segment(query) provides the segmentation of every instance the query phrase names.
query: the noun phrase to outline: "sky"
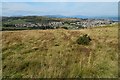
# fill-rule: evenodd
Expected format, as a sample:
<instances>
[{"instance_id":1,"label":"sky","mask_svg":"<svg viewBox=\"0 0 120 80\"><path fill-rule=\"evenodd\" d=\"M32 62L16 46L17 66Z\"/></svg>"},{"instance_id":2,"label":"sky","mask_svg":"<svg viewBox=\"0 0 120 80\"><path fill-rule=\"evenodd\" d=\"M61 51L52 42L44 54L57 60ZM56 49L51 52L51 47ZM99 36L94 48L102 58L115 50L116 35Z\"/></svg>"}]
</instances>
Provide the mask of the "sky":
<instances>
[{"instance_id":1,"label":"sky","mask_svg":"<svg viewBox=\"0 0 120 80\"><path fill-rule=\"evenodd\" d=\"M118 15L118 3L116 2L3 2L2 5L2 15L5 16L19 16L36 15L40 16L43 15L58 15L71 16L75 15L90 16L114 16L114 17ZM14 1L16 0L12 0L10 1Z\"/></svg>"},{"instance_id":2,"label":"sky","mask_svg":"<svg viewBox=\"0 0 120 80\"><path fill-rule=\"evenodd\" d=\"M0 0L3 2L119 2L119 0Z\"/></svg>"}]
</instances>

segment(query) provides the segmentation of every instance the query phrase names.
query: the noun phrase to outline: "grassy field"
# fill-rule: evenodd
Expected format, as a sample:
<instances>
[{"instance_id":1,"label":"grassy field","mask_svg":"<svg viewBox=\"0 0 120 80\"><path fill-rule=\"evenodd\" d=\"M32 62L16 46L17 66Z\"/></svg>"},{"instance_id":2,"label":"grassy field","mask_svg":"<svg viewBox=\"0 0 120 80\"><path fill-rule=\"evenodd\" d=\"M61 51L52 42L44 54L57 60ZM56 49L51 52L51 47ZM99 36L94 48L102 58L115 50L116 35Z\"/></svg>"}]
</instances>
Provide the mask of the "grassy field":
<instances>
[{"instance_id":1,"label":"grassy field","mask_svg":"<svg viewBox=\"0 0 120 80\"><path fill-rule=\"evenodd\" d=\"M34 30L14 31L3 31L2 34L2 41L3 45L2 50L2 61L3 77L18 78L22 77L23 78L113 78L118 77L118 53L118 29L117 25L112 27L101 27L88 29L74 30L66 30L62 29L50 30ZM92 40L89 45L80 45L76 43L76 41L82 34L88 34Z\"/></svg>"}]
</instances>

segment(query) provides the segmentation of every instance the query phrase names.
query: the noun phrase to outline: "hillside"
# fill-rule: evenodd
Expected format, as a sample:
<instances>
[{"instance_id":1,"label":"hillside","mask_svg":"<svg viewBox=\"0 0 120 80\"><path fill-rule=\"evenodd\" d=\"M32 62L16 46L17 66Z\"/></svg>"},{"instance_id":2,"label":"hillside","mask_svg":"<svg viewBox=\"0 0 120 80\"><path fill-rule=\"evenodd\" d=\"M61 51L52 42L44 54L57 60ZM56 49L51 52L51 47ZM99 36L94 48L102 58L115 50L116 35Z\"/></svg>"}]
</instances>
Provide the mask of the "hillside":
<instances>
[{"instance_id":1,"label":"hillside","mask_svg":"<svg viewBox=\"0 0 120 80\"><path fill-rule=\"evenodd\" d=\"M16 78L20 77L25 78L82 78L111 78L117 77L118 73L117 74L118 68L117 64L118 62L118 58L117 60L118 54L117 55L118 48L118 34L118 29L117 25L112 27L101 27L88 29L74 30L57 29L51 30L34 30L14 31L3 31L2 34L3 47L2 48L2 59L3 77L7 77ZM89 45L80 45L76 43L76 39L83 34L88 34L91 38L92 40Z\"/></svg>"},{"instance_id":2,"label":"hillside","mask_svg":"<svg viewBox=\"0 0 120 80\"><path fill-rule=\"evenodd\" d=\"M91 27L105 26L110 25L116 24L119 22L108 19L109 20L104 19L96 19L98 18L91 19L87 18L89 19L71 18L57 18L50 16L52 17L38 16L22 16L20 17L3 17L2 20L2 31L6 31L21 30L39 30L54 29L63 28L65 29L74 30L86 28Z\"/></svg>"}]
</instances>

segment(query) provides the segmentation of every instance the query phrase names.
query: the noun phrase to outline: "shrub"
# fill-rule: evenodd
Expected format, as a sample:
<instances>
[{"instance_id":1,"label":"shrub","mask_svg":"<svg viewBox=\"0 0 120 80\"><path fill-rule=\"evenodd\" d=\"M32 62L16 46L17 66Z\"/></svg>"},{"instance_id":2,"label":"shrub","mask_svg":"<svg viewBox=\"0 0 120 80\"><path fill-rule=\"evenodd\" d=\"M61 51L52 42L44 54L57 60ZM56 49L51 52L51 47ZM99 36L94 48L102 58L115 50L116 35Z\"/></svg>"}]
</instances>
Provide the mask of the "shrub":
<instances>
[{"instance_id":1,"label":"shrub","mask_svg":"<svg viewBox=\"0 0 120 80\"><path fill-rule=\"evenodd\" d=\"M60 28L67 29L68 29L68 27L62 27Z\"/></svg>"},{"instance_id":2,"label":"shrub","mask_svg":"<svg viewBox=\"0 0 120 80\"><path fill-rule=\"evenodd\" d=\"M76 41L78 44L87 45L88 45L91 40L91 38L86 34L84 35L79 37Z\"/></svg>"}]
</instances>

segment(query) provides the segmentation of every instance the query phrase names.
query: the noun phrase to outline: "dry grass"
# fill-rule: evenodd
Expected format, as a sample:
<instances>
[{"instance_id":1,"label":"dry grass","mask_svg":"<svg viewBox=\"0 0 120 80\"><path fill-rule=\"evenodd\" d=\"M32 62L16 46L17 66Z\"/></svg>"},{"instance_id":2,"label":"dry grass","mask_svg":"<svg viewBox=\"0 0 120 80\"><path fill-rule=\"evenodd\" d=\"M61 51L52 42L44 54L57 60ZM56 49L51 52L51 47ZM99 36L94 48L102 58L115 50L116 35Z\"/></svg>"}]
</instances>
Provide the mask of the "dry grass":
<instances>
[{"instance_id":1,"label":"dry grass","mask_svg":"<svg viewBox=\"0 0 120 80\"><path fill-rule=\"evenodd\" d=\"M118 60L117 59L118 55L117 53L118 39L118 34L117 36L118 31L117 26L113 26L115 27L97 28L78 30L66 30L62 29L52 30L36 30L16 31L5 31L4 30L2 39L3 43L2 52L3 50L2 56L3 66L3 77L9 77L14 78L12 77L32 78L81 78L79 77L86 78L112 78L117 77L117 73L118 69L117 64ZM86 46L76 44L76 39L83 34L87 34L91 37L92 41L91 41L90 45Z\"/></svg>"}]
</instances>

